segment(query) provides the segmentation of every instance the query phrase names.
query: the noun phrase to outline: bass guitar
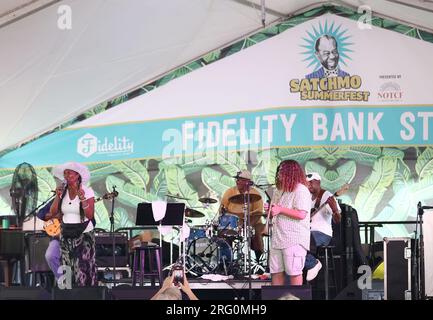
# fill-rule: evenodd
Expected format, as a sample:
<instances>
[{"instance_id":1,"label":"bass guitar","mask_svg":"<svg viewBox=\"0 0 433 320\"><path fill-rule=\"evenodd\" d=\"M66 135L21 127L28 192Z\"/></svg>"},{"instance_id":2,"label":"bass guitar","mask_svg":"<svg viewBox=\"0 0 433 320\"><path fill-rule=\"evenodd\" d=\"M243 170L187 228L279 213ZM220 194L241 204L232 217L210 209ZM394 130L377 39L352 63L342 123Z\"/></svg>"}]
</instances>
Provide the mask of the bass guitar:
<instances>
[{"instance_id":1,"label":"bass guitar","mask_svg":"<svg viewBox=\"0 0 433 320\"><path fill-rule=\"evenodd\" d=\"M349 187L349 185L348 184L344 184L338 191L336 191L333 195L329 196L327 200L321 204L318 208L313 208L310 215L310 221L314 215L318 212L325 206L329 203L327 202L329 199L329 198L334 197L337 197L343 194L348 191Z\"/></svg>"}]
</instances>

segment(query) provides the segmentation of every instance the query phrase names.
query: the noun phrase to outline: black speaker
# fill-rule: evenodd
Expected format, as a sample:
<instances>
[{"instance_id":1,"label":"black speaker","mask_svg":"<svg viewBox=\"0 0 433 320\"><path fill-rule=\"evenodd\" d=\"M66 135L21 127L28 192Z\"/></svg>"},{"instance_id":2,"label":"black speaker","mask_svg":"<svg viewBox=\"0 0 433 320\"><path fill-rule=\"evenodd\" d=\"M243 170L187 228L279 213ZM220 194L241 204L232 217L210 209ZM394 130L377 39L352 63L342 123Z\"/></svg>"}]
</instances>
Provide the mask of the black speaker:
<instances>
[{"instance_id":1,"label":"black speaker","mask_svg":"<svg viewBox=\"0 0 433 320\"><path fill-rule=\"evenodd\" d=\"M283 299L291 295L302 300L312 300L312 295L311 286L307 285L301 286L262 286L261 291L261 300L274 300Z\"/></svg>"},{"instance_id":2,"label":"black speaker","mask_svg":"<svg viewBox=\"0 0 433 320\"><path fill-rule=\"evenodd\" d=\"M26 243L28 259L28 268L33 272L49 272L51 271L47 263L45 258L45 254L50 242L50 237L45 234L26 234Z\"/></svg>"},{"instance_id":3,"label":"black speaker","mask_svg":"<svg viewBox=\"0 0 433 320\"><path fill-rule=\"evenodd\" d=\"M0 288L0 300L51 300L51 294L47 291L45 289L33 287L11 287L7 288Z\"/></svg>"},{"instance_id":4,"label":"black speaker","mask_svg":"<svg viewBox=\"0 0 433 320\"><path fill-rule=\"evenodd\" d=\"M6 229L3 229L0 233L0 254L3 256L22 256L24 252L24 235L23 231Z\"/></svg>"},{"instance_id":5,"label":"black speaker","mask_svg":"<svg viewBox=\"0 0 433 320\"><path fill-rule=\"evenodd\" d=\"M106 300L107 292L107 287L76 287L71 289L64 289L54 288L52 295L53 300Z\"/></svg>"},{"instance_id":6,"label":"black speaker","mask_svg":"<svg viewBox=\"0 0 433 320\"><path fill-rule=\"evenodd\" d=\"M158 287L148 287L150 288L142 287L134 287L121 285L121 286L112 287L110 299L115 300L149 300L156 294L159 289Z\"/></svg>"},{"instance_id":7,"label":"black speaker","mask_svg":"<svg viewBox=\"0 0 433 320\"><path fill-rule=\"evenodd\" d=\"M96 263L97 267L112 267L114 262L113 261L113 238L114 236L114 243L115 261L116 267L126 267L128 264L128 242L126 233L118 233L120 232L113 233L113 236L108 232L102 232L98 233L95 233L95 248L96 252L95 255Z\"/></svg>"},{"instance_id":8,"label":"black speaker","mask_svg":"<svg viewBox=\"0 0 433 320\"><path fill-rule=\"evenodd\" d=\"M410 300L411 298L411 239L407 237L399 238L390 238L384 237L384 295L386 300Z\"/></svg>"}]
</instances>

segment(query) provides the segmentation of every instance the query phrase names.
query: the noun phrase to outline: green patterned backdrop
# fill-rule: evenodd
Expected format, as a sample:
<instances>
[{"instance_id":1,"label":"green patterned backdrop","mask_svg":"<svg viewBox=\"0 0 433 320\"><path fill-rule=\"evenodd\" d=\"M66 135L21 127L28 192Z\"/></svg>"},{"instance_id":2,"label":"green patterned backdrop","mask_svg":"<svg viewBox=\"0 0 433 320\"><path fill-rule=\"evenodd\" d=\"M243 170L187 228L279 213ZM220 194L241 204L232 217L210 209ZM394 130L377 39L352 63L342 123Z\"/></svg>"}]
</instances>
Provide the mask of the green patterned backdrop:
<instances>
[{"instance_id":1,"label":"green patterned backdrop","mask_svg":"<svg viewBox=\"0 0 433 320\"><path fill-rule=\"evenodd\" d=\"M316 171L323 177L322 184L324 188L334 192L346 184L350 185L349 191L339 198L342 202L352 206L358 211L359 221L415 220L417 201L429 202L433 197L433 148L427 146L402 148L361 146L355 147L334 147L273 149L259 152L240 152L236 153L204 155L200 157L184 159L180 162L174 159L149 159L97 164L89 164L92 177L91 184L98 197L112 190L114 184L120 193L115 203L115 228L134 226L137 203L166 198L167 193L191 199L186 202L188 207L197 207L201 205L198 199L204 196L214 197L219 200L226 189L234 185L233 175L243 169L248 169L253 173L256 184L273 183L276 169L281 160L294 159L302 163L306 171ZM153 82L131 92L100 104L91 110L58 127L55 131L104 111L165 84L170 81L276 35L287 29L328 12L357 20L361 14L343 7L322 6L266 29L223 49L214 51L176 70ZM374 25L426 41L433 42L432 34L385 19L373 17L372 21ZM0 169L0 215L13 215L10 203L9 191L12 180L13 170ZM37 168L40 203L49 197L56 186L56 182L51 173L51 168ZM110 201L99 201L96 205L97 227L109 230ZM393 225L377 229L380 236L405 236L412 231L403 225ZM219 207L219 202L207 208L199 208L206 216L200 219L195 219L194 224L202 224L208 219L213 218ZM22 160L31 163L31 158ZM0 154L4 154L12 150L5 150Z\"/></svg>"}]
</instances>

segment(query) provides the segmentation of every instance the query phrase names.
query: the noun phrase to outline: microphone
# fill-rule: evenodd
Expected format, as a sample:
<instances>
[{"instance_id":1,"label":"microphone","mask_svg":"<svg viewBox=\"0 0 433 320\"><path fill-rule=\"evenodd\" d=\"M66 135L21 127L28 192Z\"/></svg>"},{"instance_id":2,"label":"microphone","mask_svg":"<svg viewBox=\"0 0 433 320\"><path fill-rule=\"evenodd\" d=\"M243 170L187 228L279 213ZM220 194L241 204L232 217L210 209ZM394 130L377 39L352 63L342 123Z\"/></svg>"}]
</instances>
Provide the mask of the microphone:
<instances>
[{"instance_id":1,"label":"microphone","mask_svg":"<svg viewBox=\"0 0 433 320\"><path fill-rule=\"evenodd\" d=\"M112 191L114 192L108 193L103 195L102 198L106 200L112 199L118 196L119 193L116 191Z\"/></svg>"},{"instance_id":2,"label":"microphone","mask_svg":"<svg viewBox=\"0 0 433 320\"><path fill-rule=\"evenodd\" d=\"M61 185L61 189L64 191L62 193L66 190L67 186L67 182L63 181ZM52 193L56 193L58 191L56 190L51 190Z\"/></svg>"}]
</instances>

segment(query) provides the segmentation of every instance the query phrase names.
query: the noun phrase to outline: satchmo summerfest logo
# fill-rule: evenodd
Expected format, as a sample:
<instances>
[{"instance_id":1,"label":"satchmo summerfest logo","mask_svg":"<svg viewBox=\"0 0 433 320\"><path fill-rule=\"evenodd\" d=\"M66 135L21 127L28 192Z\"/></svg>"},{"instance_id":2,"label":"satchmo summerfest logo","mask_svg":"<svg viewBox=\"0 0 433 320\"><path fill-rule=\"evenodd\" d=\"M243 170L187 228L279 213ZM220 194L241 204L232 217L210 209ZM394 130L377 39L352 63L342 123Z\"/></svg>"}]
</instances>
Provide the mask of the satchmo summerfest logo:
<instances>
[{"instance_id":1,"label":"satchmo summerfest logo","mask_svg":"<svg viewBox=\"0 0 433 320\"><path fill-rule=\"evenodd\" d=\"M307 31L307 36L303 38L302 48L303 61L308 63L307 68L312 68L312 72L305 75L305 78L289 80L290 92L295 93L300 93L300 100L357 101L367 101L370 95L370 91L361 91L362 79L360 75L350 75L349 61L351 60L350 54L354 51L350 49L353 44L351 35L347 34L348 30L343 29L341 25L337 26L333 22L328 25L328 21L325 21L324 25L320 22L318 26L312 26L313 30Z\"/></svg>"},{"instance_id":2,"label":"satchmo summerfest logo","mask_svg":"<svg viewBox=\"0 0 433 320\"><path fill-rule=\"evenodd\" d=\"M95 154L107 155L130 154L134 152L134 142L130 139L125 136L120 137L116 136L110 137L104 137L101 139L99 139L95 136L89 133L85 134L85 135L78 139L77 144L77 152L82 156L87 158Z\"/></svg>"}]
</instances>

